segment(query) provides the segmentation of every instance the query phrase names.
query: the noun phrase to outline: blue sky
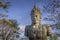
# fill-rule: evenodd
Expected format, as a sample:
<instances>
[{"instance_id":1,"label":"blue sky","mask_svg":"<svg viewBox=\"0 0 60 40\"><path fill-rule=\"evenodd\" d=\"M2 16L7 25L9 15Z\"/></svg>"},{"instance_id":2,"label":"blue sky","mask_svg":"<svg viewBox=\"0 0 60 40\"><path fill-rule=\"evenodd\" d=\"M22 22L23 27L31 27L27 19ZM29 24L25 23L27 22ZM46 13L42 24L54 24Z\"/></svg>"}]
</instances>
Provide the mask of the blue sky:
<instances>
[{"instance_id":1,"label":"blue sky","mask_svg":"<svg viewBox=\"0 0 60 40\"><path fill-rule=\"evenodd\" d=\"M46 13L41 11L44 9L43 8L43 4L44 6L47 2L44 0L7 0L11 2L11 5L8 10L9 11L8 14L8 18L17 20L20 25L30 25L31 23L31 19L30 15L32 8L33 10L34 4L35 2L40 9L43 17L47 16L46 15ZM7 13L5 11L1 11L0 9L0 12L5 13ZM46 23L46 21L42 21L42 23Z\"/></svg>"}]
</instances>

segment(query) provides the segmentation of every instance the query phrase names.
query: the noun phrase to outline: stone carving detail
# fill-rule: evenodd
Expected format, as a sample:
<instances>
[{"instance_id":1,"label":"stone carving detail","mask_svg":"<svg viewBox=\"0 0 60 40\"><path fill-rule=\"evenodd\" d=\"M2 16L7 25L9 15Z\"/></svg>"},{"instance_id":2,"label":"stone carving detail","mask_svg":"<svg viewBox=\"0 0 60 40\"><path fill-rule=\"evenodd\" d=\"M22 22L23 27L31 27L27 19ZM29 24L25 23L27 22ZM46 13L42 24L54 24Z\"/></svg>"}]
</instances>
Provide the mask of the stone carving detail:
<instances>
[{"instance_id":1,"label":"stone carving detail","mask_svg":"<svg viewBox=\"0 0 60 40\"><path fill-rule=\"evenodd\" d=\"M41 25L41 15L42 15L39 9L35 3L33 10L32 8L31 14L32 24L31 25L27 25L25 29L25 34L28 38L29 36L29 40L47 40L47 36L51 36L52 32L51 34L51 29L49 25Z\"/></svg>"}]
</instances>

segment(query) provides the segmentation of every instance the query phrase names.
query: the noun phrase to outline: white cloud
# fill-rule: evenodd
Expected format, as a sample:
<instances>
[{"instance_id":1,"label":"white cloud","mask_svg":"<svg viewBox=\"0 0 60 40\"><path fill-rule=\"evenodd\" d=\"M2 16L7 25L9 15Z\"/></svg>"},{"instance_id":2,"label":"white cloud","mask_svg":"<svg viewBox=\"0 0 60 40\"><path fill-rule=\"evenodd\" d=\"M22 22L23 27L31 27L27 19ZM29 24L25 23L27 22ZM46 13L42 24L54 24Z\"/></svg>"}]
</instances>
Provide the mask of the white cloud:
<instances>
[{"instance_id":1,"label":"white cloud","mask_svg":"<svg viewBox=\"0 0 60 40\"><path fill-rule=\"evenodd\" d=\"M19 25L20 29L20 31L25 31L25 25Z\"/></svg>"}]
</instances>

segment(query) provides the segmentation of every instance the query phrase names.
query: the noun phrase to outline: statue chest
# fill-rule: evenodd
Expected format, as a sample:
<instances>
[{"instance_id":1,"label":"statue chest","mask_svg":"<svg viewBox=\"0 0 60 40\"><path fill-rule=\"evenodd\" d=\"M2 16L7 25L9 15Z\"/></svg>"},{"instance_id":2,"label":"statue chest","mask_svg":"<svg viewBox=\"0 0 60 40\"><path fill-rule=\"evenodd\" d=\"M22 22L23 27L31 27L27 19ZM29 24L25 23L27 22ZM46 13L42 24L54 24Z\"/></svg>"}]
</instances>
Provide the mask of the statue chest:
<instances>
[{"instance_id":1,"label":"statue chest","mask_svg":"<svg viewBox=\"0 0 60 40\"><path fill-rule=\"evenodd\" d=\"M28 29L31 29L28 31L29 35L28 33L29 37L33 37L32 38L34 37L41 38L43 37L43 39L46 35L47 37L47 28L45 27L33 28L32 27Z\"/></svg>"},{"instance_id":2,"label":"statue chest","mask_svg":"<svg viewBox=\"0 0 60 40\"><path fill-rule=\"evenodd\" d=\"M37 28L33 28L32 30L34 34L42 35L46 35L47 33L47 28L45 27L39 27Z\"/></svg>"}]
</instances>

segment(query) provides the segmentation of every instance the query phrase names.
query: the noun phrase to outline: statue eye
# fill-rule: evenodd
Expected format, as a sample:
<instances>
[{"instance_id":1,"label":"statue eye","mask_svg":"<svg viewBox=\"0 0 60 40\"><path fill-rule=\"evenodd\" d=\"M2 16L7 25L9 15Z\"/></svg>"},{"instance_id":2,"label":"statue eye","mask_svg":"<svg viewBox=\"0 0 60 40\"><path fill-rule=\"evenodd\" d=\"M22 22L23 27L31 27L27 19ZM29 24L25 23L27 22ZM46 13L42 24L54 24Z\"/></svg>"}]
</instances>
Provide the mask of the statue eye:
<instances>
[{"instance_id":1,"label":"statue eye","mask_svg":"<svg viewBox=\"0 0 60 40\"><path fill-rule=\"evenodd\" d=\"M37 15L36 16L37 18Z\"/></svg>"},{"instance_id":2,"label":"statue eye","mask_svg":"<svg viewBox=\"0 0 60 40\"><path fill-rule=\"evenodd\" d=\"M34 24L36 24L35 22Z\"/></svg>"}]
</instances>

